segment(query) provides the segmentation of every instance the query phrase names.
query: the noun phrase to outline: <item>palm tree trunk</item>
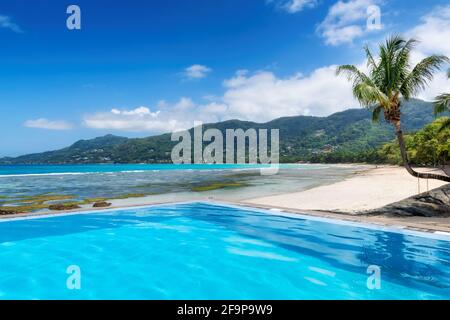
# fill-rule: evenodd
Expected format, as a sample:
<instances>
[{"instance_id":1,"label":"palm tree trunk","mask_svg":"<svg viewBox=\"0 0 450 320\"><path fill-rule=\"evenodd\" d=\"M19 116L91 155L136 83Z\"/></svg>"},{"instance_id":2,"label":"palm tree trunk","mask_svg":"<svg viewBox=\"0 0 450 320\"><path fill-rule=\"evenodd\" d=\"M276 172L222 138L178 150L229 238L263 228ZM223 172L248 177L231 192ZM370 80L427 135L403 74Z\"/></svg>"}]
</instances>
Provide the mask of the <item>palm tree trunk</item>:
<instances>
[{"instance_id":1,"label":"palm tree trunk","mask_svg":"<svg viewBox=\"0 0 450 320\"><path fill-rule=\"evenodd\" d=\"M414 170L411 166L409 162L405 141L404 139L400 121L395 121L394 124L396 135L398 140L402 158L405 167L409 174L413 176L418 178L439 180L443 181L450 182L450 176L447 176L429 173L421 173Z\"/></svg>"}]
</instances>

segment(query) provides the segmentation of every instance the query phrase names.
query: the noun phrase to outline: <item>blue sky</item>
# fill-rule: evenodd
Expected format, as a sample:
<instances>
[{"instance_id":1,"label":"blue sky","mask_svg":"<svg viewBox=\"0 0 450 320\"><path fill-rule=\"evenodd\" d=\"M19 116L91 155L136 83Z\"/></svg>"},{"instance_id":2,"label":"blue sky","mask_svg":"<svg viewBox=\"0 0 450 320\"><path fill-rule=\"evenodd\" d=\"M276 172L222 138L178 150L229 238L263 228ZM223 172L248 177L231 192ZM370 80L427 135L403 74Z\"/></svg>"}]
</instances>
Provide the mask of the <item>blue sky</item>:
<instances>
[{"instance_id":1,"label":"blue sky","mask_svg":"<svg viewBox=\"0 0 450 320\"><path fill-rule=\"evenodd\" d=\"M334 65L348 63L363 64L361 47L365 42L373 46L388 34L396 32L424 39L416 53L417 59L431 53L450 54L450 33L450 8L447 1L418 1L394 0L194 0L128 0L50 1L0 0L0 123L1 129L0 156L10 156L64 147L81 138L90 138L110 133L132 137L146 136L192 126L193 121L213 122L233 118L262 122L282 116L302 114L322 116L356 106L344 80L334 77ZM66 26L67 8L72 3L81 8L81 30L68 30ZM381 26L367 31L367 7L377 5L381 13ZM450 86L441 73L422 98L428 98Z\"/></svg>"}]
</instances>

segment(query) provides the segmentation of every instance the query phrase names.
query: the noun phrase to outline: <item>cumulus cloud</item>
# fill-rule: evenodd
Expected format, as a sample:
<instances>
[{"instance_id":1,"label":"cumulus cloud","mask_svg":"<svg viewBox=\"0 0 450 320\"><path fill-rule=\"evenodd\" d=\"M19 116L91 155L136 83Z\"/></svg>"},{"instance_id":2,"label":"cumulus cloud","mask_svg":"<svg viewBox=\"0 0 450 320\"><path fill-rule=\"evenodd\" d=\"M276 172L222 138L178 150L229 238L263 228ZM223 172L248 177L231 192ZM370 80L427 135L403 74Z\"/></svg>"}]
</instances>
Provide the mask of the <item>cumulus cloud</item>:
<instances>
[{"instance_id":1,"label":"cumulus cloud","mask_svg":"<svg viewBox=\"0 0 450 320\"><path fill-rule=\"evenodd\" d=\"M352 43L354 39L362 37L372 31L382 29L381 23L369 24L367 22L370 16L377 13L381 0L355 0L343 1L341 0L331 6L325 19L320 24L317 29L317 31L325 40L326 44L335 46L346 43Z\"/></svg>"},{"instance_id":2,"label":"cumulus cloud","mask_svg":"<svg viewBox=\"0 0 450 320\"><path fill-rule=\"evenodd\" d=\"M421 18L421 23L414 28L408 34L421 41L418 47L419 51L429 54L438 52L450 56L450 5L442 7L438 7L434 9L428 14Z\"/></svg>"},{"instance_id":3,"label":"cumulus cloud","mask_svg":"<svg viewBox=\"0 0 450 320\"><path fill-rule=\"evenodd\" d=\"M418 95L418 98L421 99L429 101L434 101L437 96L443 93L449 93L450 91L450 80L449 80L445 71L441 71L435 75L433 80L429 85L426 90L425 90Z\"/></svg>"},{"instance_id":4,"label":"cumulus cloud","mask_svg":"<svg viewBox=\"0 0 450 320\"><path fill-rule=\"evenodd\" d=\"M47 119L43 118L38 118L40 119L32 120L27 120L24 124L25 127L42 129L53 130L69 130L73 128L73 126L71 123L64 121L51 121Z\"/></svg>"},{"instance_id":5,"label":"cumulus cloud","mask_svg":"<svg viewBox=\"0 0 450 320\"><path fill-rule=\"evenodd\" d=\"M308 115L325 116L357 105L352 96L350 84L344 79L335 77L335 66L329 66L315 70L312 74L305 76L298 74L284 78L277 77L274 73L265 71L252 74L245 70L240 70L232 77L224 81L223 85L225 90L223 95L205 104L197 103L185 96L175 103L169 103L163 100L156 104L153 111L148 107L141 107L129 110L123 110L114 108L107 112L102 112L85 116L84 125L90 128L129 131L167 132L192 128L195 122L212 123L235 118L243 120L262 122L285 116Z\"/></svg>"},{"instance_id":6,"label":"cumulus cloud","mask_svg":"<svg viewBox=\"0 0 450 320\"><path fill-rule=\"evenodd\" d=\"M205 78L212 70L212 69L208 67L203 65L196 64L186 68L184 74L186 78L191 79L198 79Z\"/></svg>"},{"instance_id":7,"label":"cumulus cloud","mask_svg":"<svg viewBox=\"0 0 450 320\"><path fill-rule=\"evenodd\" d=\"M330 66L317 69L308 76L297 74L290 77L280 78L271 72L261 72L251 75L239 74L223 83L227 89L222 100L228 106L227 113L232 117L249 120L266 121L283 116L306 115L325 116L357 105L352 96L350 84L344 79L335 76L336 66Z\"/></svg>"},{"instance_id":8,"label":"cumulus cloud","mask_svg":"<svg viewBox=\"0 0 450 320\"><path fill-rule=\"evenodd\" d=\"M313 7L317 5L317 0L267 0L268 3L273 3L279 8L289 13L295 13L299 12L308 7Z\"/></svg>"},{"instance_id":9,"label":"cumulus cloud","mask_svg":"<svg viewBox=\"0 0 450 320\"><path fill-rule=\"evenodd\" d=\"M174 129L178 126L177 121L169 121L166 124L160 117L160 111L151 112L149 108L142 106L131 110L120 110L116 108L111 109L109 112L101 112L94 114L85 116L83 124L89 128L102 129L107 129L129 131L160 131Z\"/></svg>"},{"instance_id":10,"label":"cumulus cloud","mask_svg":"<svg viewBox=\"0 0 450 320\"><path fill-rule=\"evenodd\" d=\"M406 36L419 40L420 42L413 54L413 63L417 63L422 59L432 54L442 54L450 57L450 41L446 41L450 38L450 5L435 7L431 12L422 17L420 24L408 31ZM427 100L434 100L435 97L441 93L450 91L450 82L446 76L446 72L442 69L435 77L428 88L420 94L419 98Z\"/></svg>"},{"instance_id":11,"label":"cumulus cloud","mask_svg":"<svg viewBox=\"0 0 450 320\"><path fill-rule=\"evenodd\" d=\"M223 115L226 110L225 106L219 103L198 104L194 103L191 99L184 97L177 102L172 104L165 101L161 101L153 108L157 111L152 112L149 107L142 106L135 109L127 110L122 110L114 108L107 112L102 112L86 115L83 121L84 126L95 129L104 129L124 131L147 132L159 133L162 132L169 132L183 130L193 127L195 121L200 121L204 123L216 122L221 120Z\"/></svg>"},{"instance_id":12,"label":"cumulus cloud","mask_svg":"<svg viewBox=\"0 0 450 320\"><path fill-rule=\"evenodd\" d=\"M22 33L23 31L17 24L12 22L12 20L9 16L1 15L0 16L0 28L6 28L11 30L17 33Z\"/></svg>"},{"instance_id":13,"label":"cumulus cloud","mask_svg":"<svg viewBox=\"0 0 450 320\"><path fill-rule=\"evenodd\" d=\"M335 65L320 67L307 75L299 73L284 77L280 77L269 71L250 72L249 70L239 70L231 77L223 82L224 92L220 95L211 95L203 97L206 103L198 103L184 96L174 103L161 100L153 108L141 107L133 109L121 109L115 108L107 112L102 112L85 116L84 125L91 128L133 131L147 131L155 133L175 131L193 127L195 121L210 123L234 118L262 122L269 121L279 117L302 115L325 116L350 108L358 107L358 103L352 95L351 84L343 77L335 77ZM423 17L417 26L408 31L405 35L416 38L422 41L413 54L414 63L432 53L450 55L450 42L442 40L450 38L450 5L446 7L439 7ZM367 0L357 1L339 2L342 6L330 11L334 15L342 14L338 24L343 28L350 27L361 15L361 3L368 5L375 2ZM450 85L443 70L435 78L429 87L419 98L431 100L438 94L449 91ZM365 63L358 63L358 68L366 70ZM356 7L345 7L350 2ZM345 29L350 34L355 31Z\"/></svg>"}]
</instances>

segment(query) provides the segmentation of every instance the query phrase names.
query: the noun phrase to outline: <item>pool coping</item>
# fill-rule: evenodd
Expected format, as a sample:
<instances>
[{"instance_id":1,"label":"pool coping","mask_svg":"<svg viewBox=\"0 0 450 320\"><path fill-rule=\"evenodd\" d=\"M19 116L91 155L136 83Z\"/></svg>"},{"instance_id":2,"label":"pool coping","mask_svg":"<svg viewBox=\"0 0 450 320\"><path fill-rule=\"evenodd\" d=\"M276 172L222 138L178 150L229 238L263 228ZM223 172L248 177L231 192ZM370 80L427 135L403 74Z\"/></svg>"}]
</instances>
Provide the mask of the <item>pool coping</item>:
<instances>
[{"instance_id":1,"label":"pool coping","mask_svg":"<svg viewBox=\"0 0 450 320\"><path fill-rule=\"evenodd\" d=\"M342 225L359 227L367 229L378 230L441 240L446 241L450 241L450 233L441 229L448 230L445 228L433 228L433 226L422 226L395 220L395 223L387 223L392 218L383 216L381 221L374 219L378 217L337 213L322 211L299 210L288 208L263 205L258 205L242 202L235 202L220 200L191 200L193 201L165 202L148 204L124 206L120 206L105 208L87 208L83 210L72 210L56 212L34 213L17 214L13 217L9 216L0 216L0 223L64 216L99 213L115 211L119 211L176 205L191 204L203 204L221 206L259 212L276 216L282 216L297 219L304 219Z\"/></svg>"},{"instance_id":2,"label":"pool coping","mask_svg":"<svg viewBox=\"0 0 450 320\"><path fill-rule=\"evenodd\" d=\"M428 228L421 228L404 224L392 223L384 223L376 221L372 221L369 216L355 215L340 213L334 213L325 211L299 210L269 206L256 205L243 202L238 204L226 203L223 205L230 207L244 208L248 210L263 212L273 215L283 216L291 218L304 219L315 221L320 221L334 224L359 227L369 229L374 229L389 232L420 236L428 238L439 239L450 241L450 232L441 231ZM220 204L220 202L215 202L216 204Z\"/></svg>"}]
</instances>

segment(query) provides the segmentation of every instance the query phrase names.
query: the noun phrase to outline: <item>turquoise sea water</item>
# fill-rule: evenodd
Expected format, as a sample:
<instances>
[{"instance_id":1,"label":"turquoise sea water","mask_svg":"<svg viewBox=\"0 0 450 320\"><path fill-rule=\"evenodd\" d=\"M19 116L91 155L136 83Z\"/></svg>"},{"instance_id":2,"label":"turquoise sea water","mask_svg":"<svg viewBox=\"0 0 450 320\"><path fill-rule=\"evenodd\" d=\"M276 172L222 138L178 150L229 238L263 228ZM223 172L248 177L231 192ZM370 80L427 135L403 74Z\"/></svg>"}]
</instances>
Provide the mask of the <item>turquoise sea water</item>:
<instances>
[{"instance_id":1,"label":"turquoise sea water","mask_svg":"<svg viewBox=\"0 0 450 320\"><path fill-rule=\"evenodd\" d=\"M240 208L201 203L161 206L0 222L0 299L7 299L415 299L450 299L450 243L444 240L333 223L306 218L296 218ZM381 289L370 290L367 286L367 267L377 265L381 271ZM71 290L67 288L68 266L79 266L81 290Z\"/></svg>"},{"instance_id":2,"label":"turquoise sea water","mask_svg":"<svg viewBox=\"0 0 450 320\"><path fill-rule=\"evenodd\" d=\"M353 166L349 167L305 164L281 165L278 174L269 176L261 175L260 166L250 165L173 165L169 164L155 165L146 165L132 164L130 165L18 165L10 166L0 165L0 206L22 205L28 196L37 196L45 194L63 195L73 197L70 201L91 198L112 198L126 196L130 194L139 194L149 196L156 202L198 200L203 200L212 197L221 200L240 200L275 194L284 193L288 190L299 191L312 187L341 180L359 170L365 169ZM209 192L191 192L195 187L206 186L217 183L241 184L240 188L225 188Z\"/></svg>"},{"instance_id":3,"label":"turquoise sea water","mask_svg":"<svg viewBox=\"0 0 450 320\"><path fill-rule=\"evenodd\" d=\"M260 165L238 164L216 164L212 165L204 164L182 164L178 165L172 164L82 164L78 165L0 165L0 176L28 175L45 175L52 174L56 175L67 174L105 173L130 172L154 171L167 170L209 170L213 169L217 170L230 169L247 169L264 167ZM281 166L288 167L293 165L283 165Z\"/></svg>"}]
</instances>

